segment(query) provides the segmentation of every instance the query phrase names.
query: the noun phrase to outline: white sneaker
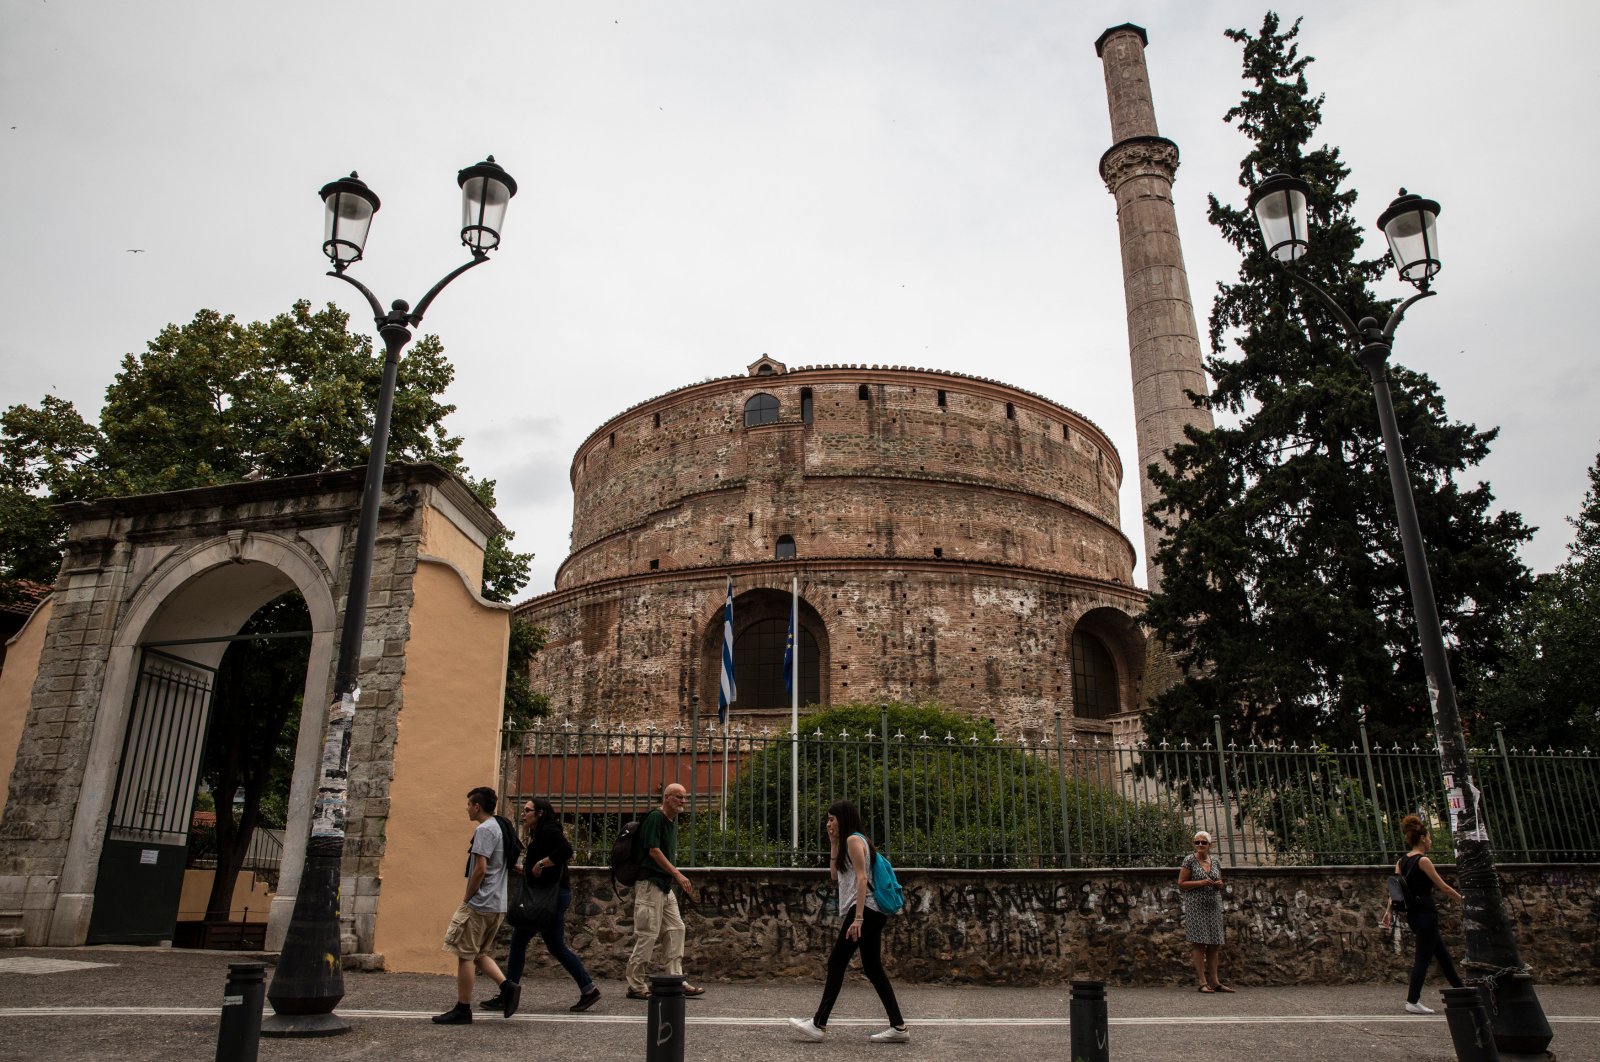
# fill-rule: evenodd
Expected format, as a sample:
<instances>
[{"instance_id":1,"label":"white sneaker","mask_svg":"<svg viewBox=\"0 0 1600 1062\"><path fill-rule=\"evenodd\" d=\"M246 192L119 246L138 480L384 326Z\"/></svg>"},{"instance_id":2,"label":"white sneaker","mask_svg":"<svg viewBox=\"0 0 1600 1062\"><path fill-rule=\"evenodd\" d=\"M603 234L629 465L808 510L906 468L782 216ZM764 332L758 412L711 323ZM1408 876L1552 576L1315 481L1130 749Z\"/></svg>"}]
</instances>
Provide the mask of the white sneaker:
<instances>
[{"instance_id":1,"label":"white sneaker","mask_svg":"<svg viewBox=\"0 0 1600 1062\"><path fill-rule=\"evenodd\" d=\"M869 1036L869 1041L875 1043L910 1043L909 1030L902 1028L896 1028L891 1026L883 1031Z\"/></svg>"},{"instance_id":2,"label":"white sneaker","mask_svg":"<svg viewBox=\"0 0 1600 1062\"><path fill-rule=\"evenodd\" d=\"M1409 1002L1403 1007L1406 1013L1422 1015L1435 1014L1434 1010L1419 1002L1415 1003Z\"/></svg>"},{"instance_id":3,"label":"white sneaker","mask_svg":"<svg viewBox=\"0 0 1600 1062\"><path fill-rule=\"evenodd\" d=\"M813 1041L821 1041L826 1037L826 1028L817 1026L811 1018L804 1019L790 1018L789 1023L800 1036Z\"/></svg>"}]
</instances>

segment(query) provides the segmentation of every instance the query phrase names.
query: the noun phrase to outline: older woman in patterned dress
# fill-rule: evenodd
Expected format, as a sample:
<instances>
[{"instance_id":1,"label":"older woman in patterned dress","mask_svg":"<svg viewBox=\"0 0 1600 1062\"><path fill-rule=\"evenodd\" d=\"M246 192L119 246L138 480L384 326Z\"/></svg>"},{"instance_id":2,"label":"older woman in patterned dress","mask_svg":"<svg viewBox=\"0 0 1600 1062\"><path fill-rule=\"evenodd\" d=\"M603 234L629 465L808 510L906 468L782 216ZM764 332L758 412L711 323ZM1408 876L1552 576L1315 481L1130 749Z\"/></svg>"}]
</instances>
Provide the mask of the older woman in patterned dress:
<instances>
[{"instance_id":1,"label":"older woman in patterned dress","mask_svg":"<svg viewBox=\"0 0 1600 1062\"><path fill-rule=\"evenodd\" d=\"M1219 976L1220 951L1224 940L1221 892L1224 886L1219 862L1212 852L1212 835L1202 830L1194 835L1194 851L1184 858L1178 878L1186 937L1191 945L1193 962L1201 993L1234 992L1233 988L1222 983Z\"/></svg>"}]
</instances>

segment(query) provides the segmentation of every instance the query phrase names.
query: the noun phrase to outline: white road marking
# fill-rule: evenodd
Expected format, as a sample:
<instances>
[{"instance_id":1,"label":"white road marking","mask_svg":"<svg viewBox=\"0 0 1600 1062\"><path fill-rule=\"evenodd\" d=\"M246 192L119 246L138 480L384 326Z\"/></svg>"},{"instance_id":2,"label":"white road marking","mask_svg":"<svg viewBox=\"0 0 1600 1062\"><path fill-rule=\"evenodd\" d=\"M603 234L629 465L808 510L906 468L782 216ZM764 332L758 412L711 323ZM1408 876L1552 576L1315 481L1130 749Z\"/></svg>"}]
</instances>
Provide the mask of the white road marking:
<instances>
[{"instance_id":1,"label":"white road marking","mask_svg":"<svg viewBox=\"0 0 1600 1062\"><path fill-rule=\"evenodd\" d=\"M115 964L37 957L14 957L0 959L0 973L35 974L46 974L77 971L111 966Z\"/></svg>"},{"instance_id":2,"label":"white road marking","mask_svg":"<svg viewBox=\"0 0 1600 1062\"><path fill-rule=\"evenodd\" d=\"M1256 1024L1353 1024L1443 1022L1443 1013L1431 1016L1399 1014L1161 1016L1108 1018L1109 1025L1128 1026ZM214 1007L0 1007L0 1017L216 1017L221 1006ZM910 1020L909 1025L921 1027L1067 1027L1071 1023L1064 1017L941 1017ZM576 1014L522 1014L510 1020L518 1022L564 1024L644 1024L645 1015ZM788 1017L730 1016L689 1016L685 1024L708 1026L787 1026ZM416 1020L431 1019L435 1011L340 1008L338 1014L351 1019ZM1548 1022L1563 1024L1600 1024L1600 1015L1546 1016ZM831 1026L881 1027L882 1019L835 1018ZM507 1020L490 1015L481 1020L493 1023Z\"/></svg>"}]
</instances>

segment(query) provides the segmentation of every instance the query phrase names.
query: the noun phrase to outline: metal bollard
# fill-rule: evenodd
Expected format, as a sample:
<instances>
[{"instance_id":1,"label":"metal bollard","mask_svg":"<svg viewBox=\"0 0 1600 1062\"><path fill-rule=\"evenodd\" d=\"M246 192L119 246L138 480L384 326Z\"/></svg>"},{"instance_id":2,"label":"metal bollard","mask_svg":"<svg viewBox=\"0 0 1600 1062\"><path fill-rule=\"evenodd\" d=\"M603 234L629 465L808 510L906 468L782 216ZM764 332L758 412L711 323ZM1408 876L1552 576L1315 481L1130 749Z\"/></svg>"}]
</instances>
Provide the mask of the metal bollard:
<instances>
[{"instance_id":1,"label":"metal bollard","mask_svg":"<svg viewBox=\"0 0 1600 1062\"><path fill-rule=\"evenodd\" d=\"M1070 1023L1070 1062L1109 1062L1108 1037L1108 1016L1104 981L1075 980L1071 982Z\"/></svg>"},{"instance_id":2,"label":"metal bollard","mask_svg":"<svg viewBox=\"0 0 1600 1062\"><path fill-rule=\"evenodd\" d=\"M684 1046L685 998L683 994L684 977L680 975L651 975L651 997L648 1003L646 1033L646 1062L684 1062Z\"/></svg>"},{"instance_id":3,"label":"metal bollard","mask_svg":"<svg viewBox=\"0 0 1600 1062\"><path fill-rule=\"evenodd\" d=\"M1500 1058L1482 993L1477 986L1443 989L1447 1022L1458 1062L1499 1062Z\"/></svg>"},{"instance_id":4,"label":"metal bollard","mask_svg":"<svg viewBox=\"0 0 1600 1062\"><path fill-rule=\"evenodd\" d=\"M265 992L265 963L230 963L219 1024L215 1062L257 1062Z\"/></svg>"}]
</instances>

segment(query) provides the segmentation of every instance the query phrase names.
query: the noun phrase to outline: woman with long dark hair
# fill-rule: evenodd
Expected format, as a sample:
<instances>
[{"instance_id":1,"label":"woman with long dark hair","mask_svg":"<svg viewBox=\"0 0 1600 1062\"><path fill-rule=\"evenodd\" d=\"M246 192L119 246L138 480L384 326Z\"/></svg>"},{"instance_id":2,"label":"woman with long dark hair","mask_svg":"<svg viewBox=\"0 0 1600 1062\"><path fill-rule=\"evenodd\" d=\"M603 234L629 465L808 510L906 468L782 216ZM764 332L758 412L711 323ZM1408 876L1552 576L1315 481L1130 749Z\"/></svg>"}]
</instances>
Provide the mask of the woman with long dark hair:
<instances>
[{"instance_id":1,"label":"woman with long dark hair","mask_svg":"<svg viewBox=\"0 0 1600 1062\"><path fill-rule=\"evenodd\" d=\"M1442 973L1453 987L1462 987L1463 983L1442 940L1434 894L1436 888L1458 903L1462 900L1461 894L1444 882L1428 855L1432 845L1431 832L1416 814L1405 816L1400 825L1410 852L1396 863L1395 873L1403 879L1407 889L1406 919L1415 937L1415 953L1404 1011L1414 1014L1431 1014L1435 1011L1420 1002L1421 990L1430 962L1437 959ZM1393 913L1391 901L1379 925L1386 930L1391 926Z\"/></svg>"},{"instance_id":2,"label":"woman with long dark hair","mask_svg":"<svg viewBox=\"0 0 1600 1062\"><path fill-rule=\"evenodd\" d=\"M860 948L862 970L875 989L889 1020L889 1028L868 1037L874 1043L908 1043L910 1038L892 986L881 964L881 940L888 916L880 911L872 895L871 868L875 859L875 848L865 834L861 813L851 801L838 800L828 808L827 829L830 846L829 865L831 878L838 883L841 929L828 961L828 973L823 995L815 1014L811 1019L790 1018L790 1023L800 1036L812 1040L824 1040L830 1014L839 993L850 958Z\"/></svg>"},{"instance_id":3,"label":"woman with long dark hair","mask_svg":"<svg viewBox=\"0 0 1600 1062\"><path fill-rule=\"evenodd\" d=\"M580 999L568 1009L574 1012L586 1011L600 999L600 992L580 960L564 942L564 920L572 899L568 869L573 850L565 835L561 820L548 798L536 797L524 803L521 810L519 831L525 843L523 869L528 887L550 887L554 878L559 891L555 915L539 932L550 955L565 968L580 989ZM514 926L505 971L507 983L520 984L526 960L526 953L535 931ZM500 1009L499 996L479 1003L484 1010Z\"/></svg>"}]
</instances>

